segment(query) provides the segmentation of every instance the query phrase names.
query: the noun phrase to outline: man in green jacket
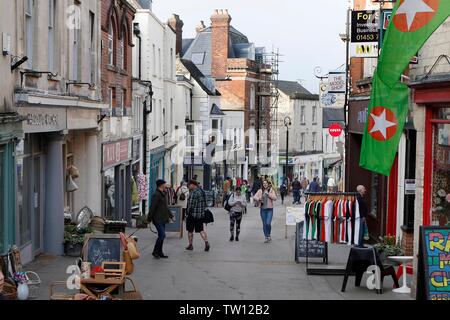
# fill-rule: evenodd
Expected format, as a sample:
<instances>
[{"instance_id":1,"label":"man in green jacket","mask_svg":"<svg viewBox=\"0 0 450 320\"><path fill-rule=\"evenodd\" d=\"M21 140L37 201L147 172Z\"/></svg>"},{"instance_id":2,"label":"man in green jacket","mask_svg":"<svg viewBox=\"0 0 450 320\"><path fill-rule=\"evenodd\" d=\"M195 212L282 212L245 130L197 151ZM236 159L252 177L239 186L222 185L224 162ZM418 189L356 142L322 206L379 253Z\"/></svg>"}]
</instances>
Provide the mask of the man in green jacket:
<instances>
[{"instance_id":1,"label":"man in green jacket","mask_svg":"<svg viewBox=\"0 0 450 320\"><path fill-rule=\"evenodd\" d=\"M152 255L157 259L164 258L169 258L163 252L163 245L166 234L165 233L165 225L175 218L173 214L169 210L167 202L165 193L166 183L164 180L158 180L156 183L157 189L152 196L151 207L150 207L148 220L152 222L155 226L158 233L158 237L156 242L154 248Z\"/></svg>"}]
</instances>

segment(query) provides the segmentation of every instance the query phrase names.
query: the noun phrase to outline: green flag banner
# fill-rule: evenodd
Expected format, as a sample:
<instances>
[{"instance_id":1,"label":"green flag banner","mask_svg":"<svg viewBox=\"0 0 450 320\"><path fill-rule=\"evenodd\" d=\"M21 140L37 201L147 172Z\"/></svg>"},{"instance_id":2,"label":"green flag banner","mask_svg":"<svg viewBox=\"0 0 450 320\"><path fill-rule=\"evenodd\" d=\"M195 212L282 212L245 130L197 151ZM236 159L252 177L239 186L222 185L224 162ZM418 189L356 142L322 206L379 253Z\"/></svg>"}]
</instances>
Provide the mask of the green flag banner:
<instances>
[{"instance_id":1,"label":"green flag banner","mask_svg":"<svg viewBox=\"0 0 450 320\"><path fill-rule=\"evenodd\" d=\"M400 0L396 4L384 41L376 72L373 78L372 93L368 111L368 117L364 134L360 158L360 166L367 169L384 175L389 176L404 126L408 112L408 104L409 90L407 86L400 81L401 76L411 59L419 50L436 29L450 16L450 0Z\"/></svg>"},{"instance_id":2,"label":"green flag banner","mask_svg":"<svg viewBox=\"0 0 450 320\"><path fill-rule=\"evenodd\" d=\"M360 166L367 169L389 176L404 126L408 111L409 93L409 89L405 84L398 82L392 89L387 86L379 79L376 73L373 79L373 93L369 108L369 114L364 135L360 160Z\"/></svg>"},{"instance_id":3,"label":"green flag banner","mask_svg":"<svg viewBox=\"0 0 450 320\"><path fill-rule=\"evenodd\" d=\"M411 59L419 50L434 32L447 18L450 14L450 0L400 0L396 5L383 44L378 66L378 72L381 79L390 87L394 86L409 63Z\"/></svg>"}]
</instances>

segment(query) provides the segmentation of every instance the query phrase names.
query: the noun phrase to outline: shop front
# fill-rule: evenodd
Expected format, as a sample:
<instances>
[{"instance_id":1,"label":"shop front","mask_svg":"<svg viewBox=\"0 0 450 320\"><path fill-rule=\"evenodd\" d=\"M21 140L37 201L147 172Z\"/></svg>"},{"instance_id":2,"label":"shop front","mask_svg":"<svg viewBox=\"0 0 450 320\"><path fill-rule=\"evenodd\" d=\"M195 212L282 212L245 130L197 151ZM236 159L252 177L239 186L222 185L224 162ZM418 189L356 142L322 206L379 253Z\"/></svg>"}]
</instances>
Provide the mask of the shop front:
<instances>
[{"instance_id":1,"label":"shop front","mask_svg":"<svg viewBox=\"0 0 450 320\"><path fill-rule=\"evenodd\" d=\"M24 138L15 145L16 167L16 195L17 203L16 212L17 225L16 229L17 235L17 243L20 247L23 263L31 261L41 252L57 255L62 255L63 251L64 221L64 194L65 178L63 162L63 147L65 136L64 132L67 132L67 113L65 108L49 107L19 107L17 112L28 119L23 124Z\"/></svg>"},{"instance_id":2,"label":"shop front","mask_svg":"<svg viewBox=\"0 0 450 320\"><path fill-rule=\"evenodd\" d=\"M417 154L418 168L423 158L423 172L416 177L416 185L417 191L423 191L416 193L416 208L423 208L422 215L418 220L415 225L432 226L444 226L450 224L450 78L446 80L429 80L413 84L414 94L414 101L416 104L415 120L416 126L424 130L419 136L418 132L418 141L423 136L424 141L423 145L418 143Z\"/></svg>"},{"instance_id":3,"label":"shop front","mask_svg":"<svg viewBox=\"0 0 450 320\"><path fill-rule=\"evenodd\" d=\"M106 143L102 144L102 170L103 188L102 193L103 217L108 220L121 221L126 221L131 225L132 211L132 175L133 159L132 155L133 139L128 139L119 141Z\"/></svg>"},{"instance_id":4,"label":"shop front","mask_svg":"<svg viewBox=\"0 0 450 320\"><path fill-rule=\"evenodd\" d=\"M156 190L156 181L159 179L166 179L165 174L165 158L166 152L165 147L160 147L150 151L150 168L149 173L150 177L149 182L149 204L151 204L151 198L153 194Z\"/></svg>"},{"instance_id":5,"label":"shop front","mask_svg":"<svg viewBox=\"0 0 450 320\"><path fill-rule=\"evenodd\" d=\"M21 124L22 118L17 114L14 115L0 116L0 203L0 254L6 252L15 242L16 231L15 233L16 215L15 217L16 210L15 205L16 197L15 188L16 190L15 175L15 146L18 138L21 134Z\"/></svg>"}]
</instances>

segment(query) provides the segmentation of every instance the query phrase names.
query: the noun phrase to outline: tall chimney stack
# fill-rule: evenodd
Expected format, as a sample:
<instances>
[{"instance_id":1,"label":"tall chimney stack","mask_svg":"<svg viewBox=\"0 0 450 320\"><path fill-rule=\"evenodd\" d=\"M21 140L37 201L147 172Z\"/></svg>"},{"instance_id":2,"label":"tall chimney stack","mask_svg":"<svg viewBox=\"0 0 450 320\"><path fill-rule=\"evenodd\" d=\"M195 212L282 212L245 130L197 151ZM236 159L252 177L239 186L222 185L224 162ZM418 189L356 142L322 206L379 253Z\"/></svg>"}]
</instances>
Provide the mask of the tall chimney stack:
<instances>
[{"instance_id":1,"label":"tall chimney stack","mask_svg":"<svg viewBox=\"0 0 450 320\"><path fill-rule=\"evenodd\" d=\"M183 28L184 24L183 22L177 14L173 14L169 19L167 23L172 30L176 33L176 54L181 54L182 48L182 44Z\"/></svg>"},{"instance_id":2,"label":"tall chimney stack","mask_svg":"<svg viewBox=\"0 0 450 320\"><path fill-rule=\"evenodd\" d=\"M212 64L211 68L212 72L212 76L215 78L225 78L227 75L227 61L229 54L229 39L230 23L232 19L227 10L220 10L216 9L214 13L211 17L212 27L212 34L211 38L212 44Z\"/></svg>"},{"instance_id":3,"label":"tall chimney stack","mask_svg":"<svg viewBox=\"0 0 450 320\"><path fill-rule=\"evenodd\" d=\"M206 27L204 23L204 21L200 21L199 25L196 28L196 30L197 34L203 31Z\"/></svg>"}]
</instances>

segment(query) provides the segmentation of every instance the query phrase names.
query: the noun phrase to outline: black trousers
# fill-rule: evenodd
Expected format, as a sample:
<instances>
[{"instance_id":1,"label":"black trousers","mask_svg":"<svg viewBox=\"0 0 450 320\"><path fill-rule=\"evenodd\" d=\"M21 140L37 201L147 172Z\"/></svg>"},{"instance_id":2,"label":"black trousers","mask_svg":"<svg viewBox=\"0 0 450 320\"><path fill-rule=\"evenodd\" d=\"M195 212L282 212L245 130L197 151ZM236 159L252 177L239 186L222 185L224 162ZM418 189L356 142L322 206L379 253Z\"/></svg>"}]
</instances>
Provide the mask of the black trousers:
<instances>
[{"instance_id":1,"label":"black trousers","mask_svg":"<svg viewBox=\"0 0 450 320\"><path fill-rule=\"evenodd\" d=\"M241 223L242 219L242 213L238 214L234 213L235 214L231 213L230 216L230 229L231 235L234 235L235 229L236 227L236 236L239 236L240 232Z\"/></svg>"}]
</instances>

